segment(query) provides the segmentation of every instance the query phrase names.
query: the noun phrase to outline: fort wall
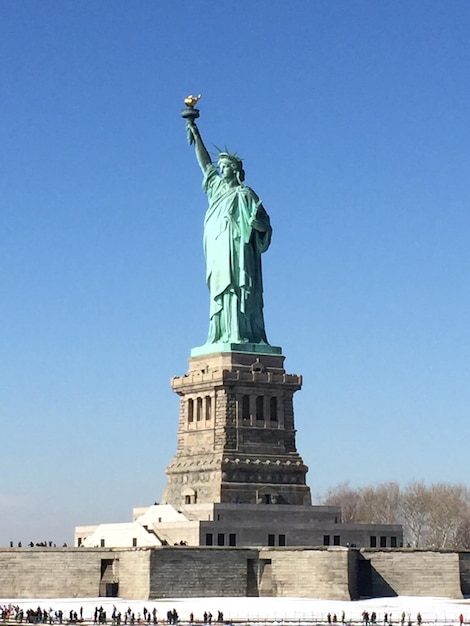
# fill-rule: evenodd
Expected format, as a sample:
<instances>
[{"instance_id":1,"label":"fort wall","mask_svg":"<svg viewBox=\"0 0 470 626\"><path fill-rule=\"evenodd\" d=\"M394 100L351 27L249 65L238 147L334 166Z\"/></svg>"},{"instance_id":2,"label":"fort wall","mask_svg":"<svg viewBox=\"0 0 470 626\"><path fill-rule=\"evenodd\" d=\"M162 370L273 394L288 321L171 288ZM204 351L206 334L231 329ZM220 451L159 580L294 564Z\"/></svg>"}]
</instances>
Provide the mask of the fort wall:
<instances>
[{"instance_id":1,"label":"fort wall","mask_svg":"<svg viewBox=\"0 0 470 626\"><path fill-rule=\"evenodd\" d=\"M151 558L154 551L151 549L136 549L132 550L125 550L115 555L119 559L118 572L118 580L119 584L118 591L118 596L128 599L146 599L150 597L151 565Z\"/></svg>"},{"instance_id":2,"label":"fort wall","mask_svg":"<svg viewBox=\"0 0 470 626\"><path fill-rule=\"evenodd\" d=\"M466 597L470 596L470 551L466 552L459 553L459 559L460 581L462 593Z\"/></svg>"},{"instance_id":3,"label":"fort wall","mask_svg":"<svg viewBox=\"0 0 470 626\"><path fill-rule=\"evenodd\" d=\"M80 597L93 596L99 594L101 563L101 556L94 551L82 550L70 548L22 548L0 550L0 585L1 595L6 598Z\"/></svg>"},{"instance_id":4,"label":"fort wall","mask_svg":"<svg viewBox=\"0 0 470 626\"><path fill-rule=\"evenodd\" d=\"M417 550L381 550L377 551L362 549L361 553L366 560L370 561L371 567L371 596L378 597L400 595L434 596L458 598L463 596L461 581L459 553L453 552Z\"/></svg>"},{"instance_id":5,"label":"fort wall","mask_svg":"<svg viewBox=\"0 0 470 626\"><path fill-rule=\"evenodd\" d=\"M0 548L0 596L4 598L93 597L117 595L126 599L152 599L173 597L248 596L307 597L349 600L365 596L378 597L398 595L407 595L461 598L470 592L470 552L452 552L404 549L350 549L343 547L305 547L247 548L168 546L155 548Z\"/></svg>"},{"instance_id":6,"label":"fort wall","mask_svg":"<svg viewBox=\"0 0 470 626\"><path fill-rule=\"evenodd\" d=\"M150 598L193 597L215 597L220 596L247 597L247 572L250 562L257 559L257 550L238 549L183 547L152 550L151 557L150 590Z\"/></svg>"},{"instance_id":7,"label":"fort wall","mask_svg":"<svg viewBox=\"0 0 470 626\"><path fill-rule=\"evenodd\" d=\"M260 595L282 597L305 597L328 598L342 600L350 600L348 557L349 552L348 548L326 548L322 549L302 548L283 548L274 550L264 549L259 552L259 559L264 563L262 580L260 582Z\"/></svg>"}]
</instances>

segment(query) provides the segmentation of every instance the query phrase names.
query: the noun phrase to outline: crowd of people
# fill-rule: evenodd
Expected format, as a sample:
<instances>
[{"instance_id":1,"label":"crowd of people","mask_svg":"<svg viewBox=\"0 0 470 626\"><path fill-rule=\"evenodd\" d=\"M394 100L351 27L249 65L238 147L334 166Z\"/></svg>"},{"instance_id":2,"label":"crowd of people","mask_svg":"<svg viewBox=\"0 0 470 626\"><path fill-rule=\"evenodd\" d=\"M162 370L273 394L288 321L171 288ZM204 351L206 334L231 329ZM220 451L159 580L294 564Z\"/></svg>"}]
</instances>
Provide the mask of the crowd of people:
<instances>
[{"instance_id":1,"label":"crowd of people","mask_svg":"<svg viewBox=\"0 0 470 626\"><path fill-rule=\"evenodd\" d=\"M393 623L392 614L385 612L383 618L383 626L389 626L395 623L400 626L413 626L413 618L411 613L406 614L404 610L397 620ZM364 610L362 614L362 622L364 626L377 625L377 616L376 612L369 613L368 611ZM421 626L423 622L422 614L418 612L415 619L416 626ZM459 614L459 620L460 626L464 625L464 618L463 614ZM344 611L343 616L344 618Z\"/></svg>"},{"instance_id":2,"label":"crowd of people","mask_svg":"<svg viewBox=\"0 0 470 626\"><path fill-rule=\"evenodd\" d=\"M49 624L71 624L92 623L98 625L111 623L112 626L158 624L159 620L158 612L155 607L150 611L144 606L142 612L135 613L130 607L123 614L114 606L109 620L106 612L102 606L95 608L92 616L84 616L83 607L80 607L78 611L70 610L66 615L62 610L46 609L39 606L35 609L29 608L25 610L17 605L9 604L0 607L0 622L4 623ZM196 620L192 611L189 617L189 624L197 623L212 624L212 613L205 612L200 620ZM170 625L178 625L181 620L175 608L167 612L166 623ZM218 611L217 623L223 623L224 619L222 611ZM166 622L160 619L161 624Z\"/></svg>"},{"instance_id":3,"label":"crowd of people","mask_svg":"<svg viewBox=\"0 0 470 626\"><path fill-rule=\"evenodd\" d=\"M114 606L109 620L106 612L102 606L95 608L92 615L88 616L84 615L83 606L77 611L71 610L66 614L60 609L45 609L41 607L24 609L18 605L9 604L0 606L0 623L53 624L91 624L96 625L109 624L113 626L134 625L168 624L174 626L181 623L198 624L213 624L213 614L209 611L205 611L200 619L195 618L193 611L189 615L189 619L181 620L175 608L166 613L166 620L159 619L158 612L155 606L150 612L144 605L142 613L133 611L130 607L123 614ZM216 622L220 624L224 623L224 614L219 609Z\"/></svg>"},{"instance_id":4,"label":"crowd of people","mask_svg":"<svg viewBox=\"0 0 470 626\"><path fill-rule=\"evenodd\" d=\"M28 547L57 547L56 543L52 541L47 541L35 542L31 541L27 544L24 544ZM9 547L12 548L16 547L20 548L24 546L22 541L18 541L17 545L15 546L14 542L10 540ZM67 547L67 543L63 542L62 547Z\"/></svg>"},{"instance_id":5,"label":"crowd of people","mask_svg":"<svg viewBox=\"0 0 470 626\"><path fill-rule=\"evenodd\" d=\"M29 608L25 610L19 606L10 604L4 606L0 606L0 621L5 623L10 622L33 624L76 624L83 621L83 610L81 607L78 615L76 611L70 610L69 614L65 617L62 610L44 609L39 606L35 609Z\"/></svg>"},{"instance_id":6,"label":"crowd of people","mask_svg":"<svg viewBox=\"0 0 470 626\"><path fill-rule=\"evenodd\" d=\"M96 625L109 624L113 626L134 625L168 624L174 626L181 623L212 625L214 617L210 611L205 611L200 618L196 618L192 611L188 618L181 620L175 608L166 613L166 620L160 617L155 606L150 611L144 606L142 612L135 612L130 607L122 614L115 605L109 618L102 606L96 606L91 615L84 615L83 606L78 611L70 610L66 614L60 609L46 609L41 607L24 609L18 605L9 604L0 606L0 622L4 624L8 623L45 624L79 624L86 623ZM319 619L313 620L318 624L328 623L328 625L340 623L344 625L361 622L363 626L376 626L380 621L375 611L370 613L364 609L361 616L361 620L346 620L346 616L343 610L339 616L335 613L328 613L325 620ZM414 619L409 612L407 615L404 611L394 620L391 613L383 613L383 626L422 626L424 621L419 611ZM223 611L218 610L216 623L221 624L225 623ZM462 612L458 617L459 625L463 626L465 622Z\"/></svg>"}]
</instances>

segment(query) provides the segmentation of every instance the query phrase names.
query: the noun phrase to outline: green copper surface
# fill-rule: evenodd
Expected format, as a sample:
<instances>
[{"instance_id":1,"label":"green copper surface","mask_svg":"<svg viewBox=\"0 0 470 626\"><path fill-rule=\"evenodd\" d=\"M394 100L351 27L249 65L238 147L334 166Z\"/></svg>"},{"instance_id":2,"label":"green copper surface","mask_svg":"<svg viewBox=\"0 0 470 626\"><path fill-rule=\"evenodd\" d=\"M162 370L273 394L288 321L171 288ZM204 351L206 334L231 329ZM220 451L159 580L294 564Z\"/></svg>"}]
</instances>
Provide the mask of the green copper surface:
<instances>
[{"instance_id":1,"label":"green copper surface","mask_svg":"<svg viewBox=\"0 0 470 626\"><path fill-rule=\"evenodd\" d=\"M261 255L270 245L272 232L269 217L256 193L243 183L244 175L242 161L237 157L228 153L221 153L216 167L212 162L194 120L194 116L182 114L186 118L189 143L195 146L196 156L203 173L203 190L207 194L209 205L205 216L203 241L206 261L206 279L210 294L210 317L208 338L205 345L193 349L192 356L214 352L239 351L272 354L280 354L280 348L268 346L263 315L263 295Z\"/></svg>"},{"instance_id":2,"label":"green copper surface","mask_svg":"<svg viewBox=\"0 0 470 626\"><path fill-rule=\"evenodd\" d=\"M243 352L257 354L267 354L271 355L276 354L282 354L282 348L277 346L272 346L266 343L246 343L242 344L238 343L230 343L218 342L216 343L207 343L198 347L192 348L190 356L193 357L222 352Z\"/></svg>"}]
</instances>

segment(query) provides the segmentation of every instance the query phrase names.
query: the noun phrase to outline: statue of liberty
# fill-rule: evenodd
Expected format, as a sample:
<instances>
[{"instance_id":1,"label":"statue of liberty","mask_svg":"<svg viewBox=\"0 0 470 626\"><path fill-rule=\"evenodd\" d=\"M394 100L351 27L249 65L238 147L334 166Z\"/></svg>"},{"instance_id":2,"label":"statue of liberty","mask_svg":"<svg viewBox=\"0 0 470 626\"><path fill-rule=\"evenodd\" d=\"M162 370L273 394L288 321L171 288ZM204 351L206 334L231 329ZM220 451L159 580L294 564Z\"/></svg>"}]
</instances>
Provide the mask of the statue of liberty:
<instances>
[{"instance_id":1,"label":"statue of liberty","mask_svg":"<svg viewBox=\"0 0 470 626\"><path fill-rule=\"evenodd\" d=\"M267 344L263 313L263 293L261 263L261 254L267 250L270 244L272 231L269 218L259 198L253 190L244 184L245 175L242 160L233 154L222 152L218 155L217 166L213 164L195 122L196 115L182 113L187 120L187 131L190 144L194 143L196 156L203 173L203 190L207 194L209 203L204 222L204 250L206 261L206 279L210 294L210 320L207 344ZM187 108L186 112L198 113L196 109Z\"/></svg>"}]
</instances>

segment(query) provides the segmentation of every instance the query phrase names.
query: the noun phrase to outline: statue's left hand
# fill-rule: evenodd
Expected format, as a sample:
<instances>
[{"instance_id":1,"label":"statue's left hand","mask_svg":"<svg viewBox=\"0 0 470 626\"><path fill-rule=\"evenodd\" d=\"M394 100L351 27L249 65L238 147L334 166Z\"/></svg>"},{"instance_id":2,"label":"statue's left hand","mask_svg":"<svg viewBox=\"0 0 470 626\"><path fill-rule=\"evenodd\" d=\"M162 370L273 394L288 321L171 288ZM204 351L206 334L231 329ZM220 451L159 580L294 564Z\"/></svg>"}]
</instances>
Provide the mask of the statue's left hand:
<instances>
[{"instance_id":1,"label":"statue's left hand","mask_svg":"<svg viewBox=\"0 0 470 626\"><path fill-rule=\"evenodd\" d=\"M250 222L252 229L256 230L260 232L264 232L265 231L265 227L262 221L257 219L256 215L252 217Z\"/></svg>"},{"instance_id":2,"label":"statue's left hand","mask_svg":"<svg viewBox=\"0 0 470 626\"><path fill-rule=\"evenodd\" d=\"M257 205L251 216L250 224L252 229L262 233L266 232L267 228L269 224L269 219L263 206L259 200Z\"/></svg>"}]
</instances>

